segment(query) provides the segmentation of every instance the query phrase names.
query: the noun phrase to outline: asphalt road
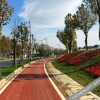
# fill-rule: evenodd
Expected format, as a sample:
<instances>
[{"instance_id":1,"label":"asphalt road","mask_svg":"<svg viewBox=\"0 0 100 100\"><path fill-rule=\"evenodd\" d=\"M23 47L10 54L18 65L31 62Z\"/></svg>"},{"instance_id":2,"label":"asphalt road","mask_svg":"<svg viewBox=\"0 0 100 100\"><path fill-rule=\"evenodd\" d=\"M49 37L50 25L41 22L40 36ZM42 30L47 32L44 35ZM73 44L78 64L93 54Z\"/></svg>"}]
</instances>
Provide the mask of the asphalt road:
<instances>
[{"instance_id":1,"label":"asphalt road","mask_svg":"<svg viewBox=\"0 0 100 100\"><path fill-rule=\"evenodd\" d=\"M60 96L58 94L52 85L47 76L44 69L44 62L45 64L46 60L40 60L42 61L38 61L32 64L21 72L8 86L1 94L0 96L0 100L61 100Z\"/></svg>"}]
</instances>

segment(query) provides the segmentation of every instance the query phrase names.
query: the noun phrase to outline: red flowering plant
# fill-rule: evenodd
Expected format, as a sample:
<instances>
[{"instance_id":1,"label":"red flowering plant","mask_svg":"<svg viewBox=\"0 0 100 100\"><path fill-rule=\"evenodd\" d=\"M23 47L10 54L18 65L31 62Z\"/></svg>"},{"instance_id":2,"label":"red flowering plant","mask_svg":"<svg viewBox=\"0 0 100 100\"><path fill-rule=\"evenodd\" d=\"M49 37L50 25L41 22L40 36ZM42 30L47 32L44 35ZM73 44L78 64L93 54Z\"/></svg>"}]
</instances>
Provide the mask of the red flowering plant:
<instances>
[{"instance_id":1,"label":"red flowering plant","mask_svg":"<svg viewBox=\"0 0 100 100\"><path fill-rule=\"evenodd\" d=\"M85 53L81 55L76 58L69 60L68 63L72 65L77 65L83 63L88 60L94 57L99 54L100 54L100 50L96 50L98 51L94 51L86 53Z\"/></svg>"},{"instance_id":2,"label":"red flowering plant","mask_svg":"<svg viewBox=\"0 0 100 100\"><path fill-rule=\"evenodd\" d=\"M96 65L91 67L85 68L85 71L92 73L93 75L100 76L100 64L98 65Z\"/></svg>"},{"instance_id":3,"label":"red flowering plant","mask_svg":"<svg viewBox=\"0 0 100 100\"><path fill-rule=\"evenodd\" d=\"M61 62L67 62L71 59L78 54L82 52L83 51L78 51L70 54L66 54L63 56L58 58L57 60Z\"/></svg>"}]
</instances>

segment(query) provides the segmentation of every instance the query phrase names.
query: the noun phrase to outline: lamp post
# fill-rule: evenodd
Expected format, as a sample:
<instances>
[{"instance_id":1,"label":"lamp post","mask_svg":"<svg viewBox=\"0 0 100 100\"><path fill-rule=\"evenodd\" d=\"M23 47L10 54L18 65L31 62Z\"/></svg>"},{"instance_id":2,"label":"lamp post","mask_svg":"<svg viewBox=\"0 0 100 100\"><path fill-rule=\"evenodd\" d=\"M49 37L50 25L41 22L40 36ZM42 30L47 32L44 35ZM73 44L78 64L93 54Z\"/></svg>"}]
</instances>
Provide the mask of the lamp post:
<instances>
[{"instance_id":1,"label":"lamp post","mask_svg":"<svg viewBox=\"0 0 100 100\"><path fill-rule=\"evenodd\" d=\"M32 40L30 39L32 39L31 28L31 23L29 19L29 34L30 32L29 37L30 35L29 40L29 45L30 51L29 49L29 54L30 62L32 59L32 47L31 49L32 43L31 44Z\"/></svg>"},{"instance_id":2,"label":"lamp post","mask_svg":"<svg viewBox=\"0 0 100 100\"><path fill-rule=\"evenodd\" d=\"M31 45L32 51L31 50L32 54L32 58L33 58L33 54L35 47L35 42L36 40L33 34L32 36L32 47Z\"/></svg>"},{"instance_id":3,"label":"lamp post","mask_svg":"<svg viewBox=\"0 0 100 100\"><path fill-rule=\"evenodd\" d=\"M15 28L13 32L10 33L13 35L13 65L16 66L16 39L15 38L16 30Z\"/></svg>"}]
</instances>

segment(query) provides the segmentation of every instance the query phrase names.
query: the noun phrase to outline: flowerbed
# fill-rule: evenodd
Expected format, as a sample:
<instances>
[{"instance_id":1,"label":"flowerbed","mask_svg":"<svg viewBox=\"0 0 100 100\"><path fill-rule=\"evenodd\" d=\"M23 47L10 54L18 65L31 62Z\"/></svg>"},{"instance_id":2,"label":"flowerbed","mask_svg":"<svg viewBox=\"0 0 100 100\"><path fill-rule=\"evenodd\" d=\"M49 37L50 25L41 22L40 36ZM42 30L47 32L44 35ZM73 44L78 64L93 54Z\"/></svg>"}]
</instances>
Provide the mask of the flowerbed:
<instances>
[{"instance_id":1,"label":"flowerbed","mask_svg":"<svg viewBox=\"0 0 100 100\"><path fill-rule=\"evenodd\" d=\"M100 50L96 50L98 51L92 51L81 55L76 58L69 60L68 63L72 65L77 65L82 63L94 57L99 54L100 54Z\"/></svg>"},{"instance_id":2,"label":"flowerbed","mask_svg":"<svg viewBox=\"0 0 100 100\"><path fill-rule=\"evenodd\" d=\"M93 66L91 67L85 68L85 71L89 72L97 76L100 76L100 65L95 65L97 66Z\"/></svg>"},{"instance_id":3,"label":"flowerbed","mask_svg":"<svg viewBox=\"0 0 100 100\"><path fill-rule=\"evenodd\" d=\"M57 59L58 61L63 62L67 62L71 59L78 54L82 52L83 51L78 51L76 52L75 52L71 54L66 54L63 56Z\"/></svg>"}]
</instances>

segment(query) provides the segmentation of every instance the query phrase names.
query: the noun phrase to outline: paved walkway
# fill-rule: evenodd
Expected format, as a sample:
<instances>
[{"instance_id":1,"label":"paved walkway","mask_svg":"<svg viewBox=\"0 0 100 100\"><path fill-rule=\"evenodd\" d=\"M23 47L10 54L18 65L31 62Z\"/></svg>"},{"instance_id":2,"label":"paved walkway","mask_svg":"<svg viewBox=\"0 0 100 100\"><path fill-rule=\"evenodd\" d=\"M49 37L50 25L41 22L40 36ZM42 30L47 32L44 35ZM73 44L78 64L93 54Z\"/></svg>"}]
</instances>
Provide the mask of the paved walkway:
<instances>
[{"instance_id":1,"label":"paved walkway","mask_svg":"<svg viewBox=\"0 0 100 100\"><path fill-rule=\"evenodd\" d=\"M65 93L69 96L71 96L84 87L81 86L81 85L76 82L66 75L61 72L55 68L54 67L51 63L52 62L48 62L47 64L47 68L50 75L52 75L60 84L61 82L61 86L62 86L64 90L62 91L67 92ZM80 98L79 100L100 100L100 97L99 97L91 92L88 93Z\"/></svg>"},{"instance_id":2,"label":"paved walkway","mask_svg":"<svg viewBox=\"0 0 100 100\"><path fill-rule=\"evenodd\" d=\"M44 67L44 62L45 64L46 60L40 60L42 61L38 61L32 64L28 67L23 70L9 85L0 95L0 100L61 100L61 98L56 91L50 82L45 72Z\"/></svg>"}]
</instances>

